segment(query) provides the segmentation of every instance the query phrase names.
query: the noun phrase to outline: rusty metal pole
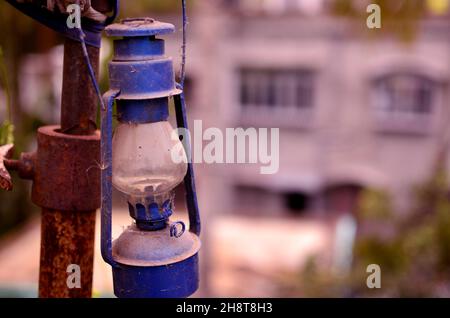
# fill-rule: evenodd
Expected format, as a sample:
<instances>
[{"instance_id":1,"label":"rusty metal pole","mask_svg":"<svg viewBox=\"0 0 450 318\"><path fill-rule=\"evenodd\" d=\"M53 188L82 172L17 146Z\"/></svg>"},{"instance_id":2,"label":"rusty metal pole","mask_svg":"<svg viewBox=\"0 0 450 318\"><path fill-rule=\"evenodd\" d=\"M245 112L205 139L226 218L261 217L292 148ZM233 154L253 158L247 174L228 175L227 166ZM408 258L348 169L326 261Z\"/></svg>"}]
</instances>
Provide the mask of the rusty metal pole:
<instances>
[{"instance_id":1,"label":"rusty metal pole","mask_svg":"<svg viewBox=\"0 0 450 318\"><path fill-rule=\"evenodd\" d=\"M96 116L98 99L90 78L80 43L67 38L64 45L64 55L63 76L61 109L61 132L74 135L90 135L94 133L96 129ZM99 53L99 49L95 47L87 46L88 53L91 61L92 67L98 76Z\"/></svg>"},{"instance_id":2,"label":"rusty metal pole","mask_svg":"<svg viewBox=\"0 0 450 318\"><path fill-rule=\"evenodd\" d=\"M39 282L39 298L92 297L93 265L96 211L100 206L100 133L96 128L97 94L91 79L81 43L67 38L64 45L64 59L61 110L61 125L45 126L39 128L37 132L37 151L32 153L22 153L19 160L11 160L13 145L0 146L0 189L12 190L12 183L8 170L17 170L21 178L33 180L32 193L32 201L42 208L40 267ZM32 3L8 1L14 6L24 13L53 28L54 24L48 22L48 11L38 13ZM113 0L91 0L90 3L95 10L103 13L114 12L106 21L105 25L116 16L118 2ZM88 45L87 51L94 73L98 77L99 55L99 48Z\"/></svg>"},{"instance_id":3,"label":"rusty metal pole","mask_svg":"<svg viewBox=\"0 0 450 318\"><path fill-rule=\"evenodd\" d=\"M61 210L42 207L40 268L39 281L39 297L47 298L52 297L76 297L87 298L92 296L92 286L95 228L96 210ZM95 141L98 136L96 124L97 98L95 90L91 82L80 43L66 38L64 46L64 60L61 111L61 124L60 133L67 135L72 135L76 138ZM68 276L67 267L72 264L80 265L81 288L68 288L67 281ZM88 46L88 53L94 70L98 75L99 53L98 48ZM108 12L112 9L108 0L92 1L93 7L102 12ZM78 175L84 171L78 169L72 169L75 175L70 176L72 181L82 183L86 175ZM74 156L82 158L85 147L80 147ZM96 142L94 152L98 153L98 162L100 162L99 153L99 143ZM99 178L99 174L93 173L89 178ZM58 195L64 200L63 196L71 194L62 192ZM79 183L75 188L83 187ZM98 166L92 168L98 170ZM57 186L54 191L58 191Z\"/></svg>"},{"instance_id":4,"label":"rusty metal pole","mask_svg":"<svg viewBox=\"0 0 450 318\"><path fill-rule=\"evenodd\" d=\"M84 211L64 211L42 208L41 239L40 269L39 282L39 297L91 297L92 292L93 263L96 210ZM66 38L64 46L64 59L61 114L61 133L75 135L92 135L96 129L95 123L97 99L95 91L90 80L86 64L83 57L80 43ZM67 267L71 264L76 264L80 266L81 288L75 288L69 289L66 281L68 276ZM88 47L88 51L94 71L98 71L99 48ZM74 181L81 176L73 176Z\"/></svg>"}]
</instances>

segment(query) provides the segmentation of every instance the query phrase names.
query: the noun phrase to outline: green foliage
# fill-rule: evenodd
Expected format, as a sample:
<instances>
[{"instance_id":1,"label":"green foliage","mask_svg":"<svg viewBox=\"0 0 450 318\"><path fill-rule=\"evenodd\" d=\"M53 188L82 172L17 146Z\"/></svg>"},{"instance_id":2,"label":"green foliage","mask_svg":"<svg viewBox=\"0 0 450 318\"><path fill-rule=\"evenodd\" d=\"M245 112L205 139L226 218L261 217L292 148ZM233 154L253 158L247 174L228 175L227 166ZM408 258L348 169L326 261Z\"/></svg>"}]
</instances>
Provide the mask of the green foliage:
<instances>
[{"instance_id":1,"label":"green foliage","mask_svg":"<svg viewBox=\"0 0 450 318\"><path fill-rule=\"evenodd\" d=\"M404 248L402 240L398 238L388 242L386 242L377 237L370 237L359 241L355 248L355 254L359 261L365 264L378 264L385 271L395 272L399 273L404 270L407 263L407 255L403 252Z\"/></svg>"},{"instance_id":2,"label":"green foliage","mask_svg":"<svg viewBox=\"0 0 450 318\"><path fill-rule=\"evenodd\" d=\"M13 137L14 129L14 125L7 120L6 119L0 127L0 145L9 144L13 144L14 142L14 135Z\"/></svg>"},{"instance_id":3,"label":"green foliage","mask_svg":"<svg viewBox=\"0 0 450 318\"><path fill-rule=\"evenodd\" d=\"M0 145L14 143L14 126L11 122L11 97L9 84L8 82L6 66L4 60L2 47L0 45L0 77L2 85L6 94L6 103L7 117L4 121L0 126Z\"/></svg>"},{"instance_id":4,"label":"green foliage","mask_svg":"<svg viewBox=\"0 0 450 318\"><path fill-rule=\"evenodd\" d=\"M415 203L411 211L406 214L406 221L400 217L394 219L395 233L394 238L384 239L380 237L360 237L355 248L355 263L366 266L372 263L380 264L384 277L382 282L388 282L388 289L379 292L397 296L441 296L438 291L442 284L450 284L450 202L448 196L448 190L447 175L440 164L431 177L415 193L413 200ZM360 292L364 294L368 291L362 285Z\"/></svg>"},{"instance_id":5,"label":"green foliage","mask_svg":"<svg viewBox=\"0 0 450 318\"><path fill-rule=\"evenodd\" d=\"M384 191L372 189L364 189L360 195L359 210L359 214L361 218L368 219L372 219L377 220L384 219L392 217L392 208L388 196Z\"/></svg>"},{"instance_id":6,"label":"green foliage","mask_svg":"<svg viewBox=\"0 0 450 318\"><path fill-rule=\"evenodd\" d=\"M446 273L450 274L450 206L447 201L446 204L443 204L438 207L437 215L435 221L435 236L436 246L438 254L438 265L441 271L445 271Z\"/></svg>"},{"instance_id":7,"label":"green foliage","mask_svg":"<svg viewBox=\"0 0 450 318\"><path fill-rule=\"evenodd\" d=\"M282 289L280 287L279 294L280 297L290 297L294 296L299 297L333 297L346 295L348 293L350 282L348 277L333 275L333 273L328 271L324 271L320 264L324 262L316 256L311 256L306 261L298 276L290 274L285 274L281 280Z\"/></svg>"},{"instance_id":8,"label":"green foliage","mask_svg":"<svg viewBox=\"0 0 450 318\"><path fill-rule=\"evenodd\" d=\"M446 204L448 198L447 177L447 173L440 163L439 165L435 170L433 177L428 180L421 185L418 186L415 190L416 197L418 198L416 208L416 214L422 214L427 215L433 211L439 208L443 208Z\"/></svg>"}]
</instances>

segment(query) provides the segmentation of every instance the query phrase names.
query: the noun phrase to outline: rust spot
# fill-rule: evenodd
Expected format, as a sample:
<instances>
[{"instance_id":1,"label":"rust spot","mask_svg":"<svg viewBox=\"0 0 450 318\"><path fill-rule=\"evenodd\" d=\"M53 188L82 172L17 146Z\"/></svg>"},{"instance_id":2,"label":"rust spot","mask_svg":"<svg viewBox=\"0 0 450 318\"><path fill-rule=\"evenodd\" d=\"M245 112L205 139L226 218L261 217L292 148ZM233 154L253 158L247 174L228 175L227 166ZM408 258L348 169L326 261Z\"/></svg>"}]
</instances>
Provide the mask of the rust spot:
<instances>
[{"instance_id":1,"label":"rust spot","mask_svg":"<svg viewBox=\"0 0 450 318\"><path fill-rule=\"evenodd\" d=\"M92 296L93 258L94 254L95 218L96 211L62 211L47 209L42 209L41 253L40 262L39 293L39 297L46 298L88 298ZM81 272L81 288L68 289L67 282L68 272L66 272L67 268L70 264L76 264L80 266Z\"/></svg>"}]
</instances>

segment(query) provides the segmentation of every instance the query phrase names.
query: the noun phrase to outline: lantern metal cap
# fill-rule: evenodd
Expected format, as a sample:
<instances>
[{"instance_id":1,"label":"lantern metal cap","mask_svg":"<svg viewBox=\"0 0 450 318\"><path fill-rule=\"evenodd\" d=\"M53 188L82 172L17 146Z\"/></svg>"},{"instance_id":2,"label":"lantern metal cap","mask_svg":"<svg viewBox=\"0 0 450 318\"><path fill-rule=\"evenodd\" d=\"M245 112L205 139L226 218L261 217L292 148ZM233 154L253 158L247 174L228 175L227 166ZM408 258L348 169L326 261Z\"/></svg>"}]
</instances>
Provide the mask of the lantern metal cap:
<instances>
[{"instance_id":1,"label":"lantern metal cap","mask_svg":"<svg viewBox=\"0 0 450 318\"><path fill-rule=\"evenodd\" d=\"M163 229L155 231L142 231L134 224L126 229L113 243L112 251L113 259L120 264L132 266L164 266L182 261L194 255L199 251L201 243L197 235L190 232L186 232L178 237L171 236L169 225Z\"/></svg>"},{"instance_id":2,"label":"lantern metal cap","mask_svg":"<svg viewBox=\"0 0 450 318\"><path fill-rule=\"evenodd\" d=\"M112 24L105 28L106 35L114 37L146 37L166 34L173 33L175 29L174 25L157 21L151 18L127 18L129 19L124 19L119 23Z\"/></svg>"}]
</instances>

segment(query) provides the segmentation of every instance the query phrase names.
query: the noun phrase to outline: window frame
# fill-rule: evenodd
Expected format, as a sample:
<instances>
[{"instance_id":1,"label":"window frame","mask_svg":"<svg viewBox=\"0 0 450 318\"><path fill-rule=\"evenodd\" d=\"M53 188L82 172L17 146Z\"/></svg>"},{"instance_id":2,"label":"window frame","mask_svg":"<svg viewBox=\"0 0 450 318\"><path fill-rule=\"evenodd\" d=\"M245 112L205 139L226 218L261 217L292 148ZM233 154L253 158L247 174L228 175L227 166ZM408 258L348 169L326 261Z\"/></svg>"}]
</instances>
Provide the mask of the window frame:
<instances>
[{"instance_id":1,"label":"window frame","mask_svg":"<svg viewBox=\"0 0 450 318\"><path fill-rule=\"evenodd\" d=\"M370 82L370 105L374 118L376 131L383 133L415 134L424 135L430 133L437 111L437 102L439 90L439 83L434 79L424 74L412 72L392 72L377 77ZM416 101L420 90L426 88L428 96L428 104L421 105ZM415 95L409 96L411 105L405 104L401 95L407 95L409 89ZM396 81L405 81L395 84L401 88L403 84L403 92L389 81ZM385 105L382 105L384 99Z\"/></svg>"},{"instance_id":2,"label":"window frame","mask_svg":"<svg viewBox=\"0 0 450 318\"><path fill-rule=\"evenodd\" d=\"M267 67L241 66L237 68L237 100L241 122L249 124L260 124L293 127L309 128L312 124L314 113L317 108L318 83L317 78L317 72L314 68L304 67L291 68L283 67ZM248 82L252 81L256 82L256 78L260 78L258 83L251 84L252 88L248 88ZM310 94L306 97L309 101L302 105L300 101L305 100L304 96ZM249 91L253 91L256 96L248 97ZM303 87L302 92L299 92L298 87ZM286 85L282 85L283 82L291 84ZM259 96L254 92L259 91ZM246 98L249 102L245 102ZM253 100L258 102L251 102Z\"/></svg>"}]
</instances>

